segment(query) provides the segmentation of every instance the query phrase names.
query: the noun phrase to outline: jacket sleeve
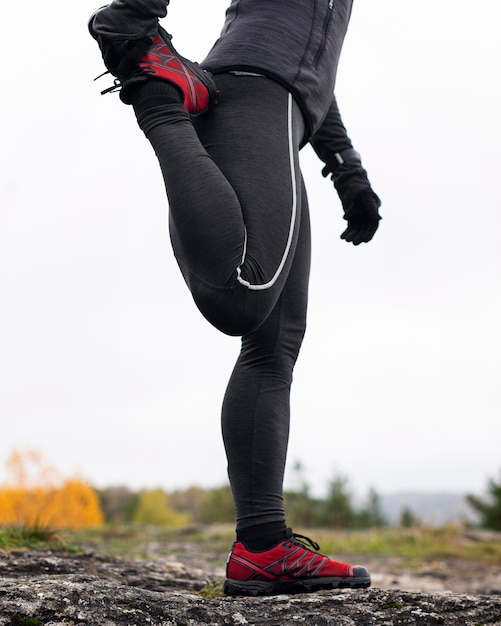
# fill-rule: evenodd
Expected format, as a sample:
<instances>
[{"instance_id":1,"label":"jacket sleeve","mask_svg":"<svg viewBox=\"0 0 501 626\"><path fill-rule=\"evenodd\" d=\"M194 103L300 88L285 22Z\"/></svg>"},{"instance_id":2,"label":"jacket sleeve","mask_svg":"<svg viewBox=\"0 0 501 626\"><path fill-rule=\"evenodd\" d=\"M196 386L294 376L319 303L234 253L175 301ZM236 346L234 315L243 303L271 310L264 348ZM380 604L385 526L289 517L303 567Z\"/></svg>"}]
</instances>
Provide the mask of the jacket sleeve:
<instances>
[{"instance_id":1,"label":"jacket sleeve","mask_svg":"<svg viewBox=\"0 0 501 626\"><path fill-rule=\"evenodd\" d=\"M371 192L377 198L372 189L366 171L363 167L360 154L354 149L341 118L336 99L334 96L329 109L322 124L309 141L317 155L325 165L321 172L325 178L330 174L345 211L352 209L354 199L362 192Z\"/></svg>"}]
</instances>

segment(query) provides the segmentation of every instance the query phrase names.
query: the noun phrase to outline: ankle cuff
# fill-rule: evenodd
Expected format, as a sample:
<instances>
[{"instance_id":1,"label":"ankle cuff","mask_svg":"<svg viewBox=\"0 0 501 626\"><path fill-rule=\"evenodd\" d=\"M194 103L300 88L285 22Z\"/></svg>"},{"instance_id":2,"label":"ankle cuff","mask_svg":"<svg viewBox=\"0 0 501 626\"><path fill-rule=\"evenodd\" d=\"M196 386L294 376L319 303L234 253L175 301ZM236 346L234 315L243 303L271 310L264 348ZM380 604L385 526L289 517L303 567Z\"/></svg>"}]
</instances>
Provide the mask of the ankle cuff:
<instances>
[{"instance_id":1,"label":"ankle cuff","mask_svg":"<svg viewBox=\"0 0 501 626\"><path fill-rule=\"evenodd\" d=\"M237 541L241 541L248 549L256 551L262 551L270 549L286 536L286 527L285 522L273 522L237 530Z\"/></svg>"}]
</instances>

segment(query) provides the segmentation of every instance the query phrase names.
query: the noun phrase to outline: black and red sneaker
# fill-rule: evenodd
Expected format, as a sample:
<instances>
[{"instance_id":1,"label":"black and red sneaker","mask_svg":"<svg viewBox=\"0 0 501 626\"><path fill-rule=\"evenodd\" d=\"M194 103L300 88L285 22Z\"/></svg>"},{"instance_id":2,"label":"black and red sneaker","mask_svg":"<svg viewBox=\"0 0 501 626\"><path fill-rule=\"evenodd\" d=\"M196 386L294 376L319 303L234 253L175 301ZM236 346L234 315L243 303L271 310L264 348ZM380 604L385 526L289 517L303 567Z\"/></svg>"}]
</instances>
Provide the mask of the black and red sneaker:
<instances>
[{"instance_id":1,"label":"black and red sneaker","mask_svg":"<svg viewBox=\"0 0 501 626\"><path fill-rule=\"evenodd\" d=\"M167 81L177 86L183 97L184 106L190 114L195 115L205 112L214 104L217 98L217 88L210 74L204 70L196 63L190 61L179 55L172 45L170 36L163 28L159 27L158 34L154 39L151 47L138 63L140 73L148 77Z\"/></svg>"},{"instance_id":2,"label":"black and red sneaker","mask_svg":"<svg viewBox=\"0 0 501 626\"><path fill-rule=\"evenodd\" d=\"M103 90L103 94L120 90L120 99L127 104L131 104L130 93L140 83L150 78L167 81L178 89L183 99L183 103L190 115L198 115L207 111L216 103L218 91L210 73L206 71L198 64L183 57L176 51L171 42L171 36L158 24L156 36L151 40L143 36L131 41L117 40L96 32L93 25L96 14L107 9L106 5L94 13L88 22L89 32L98 43L108 72L116 77L113 87Z\"/></svg>"},{"instance_id":3,"label":"black and red sneaker","mask_svg":"<svg viewBox=\"0 0 501 626\"><path fill-rule=\"evenodd\" d=\"M227 564L227 577L224 583L224 592L230 595L273 595L285 593L289 594L311 592L323 589L348 588L365 588L370 586L370 574L366 567L338 562L318 553L319 545L307 537L296 534L289 528L285 538L272 548L261 552L250 551L242 542L235 542L229 556Z\"/></svg>"}]
</instances>

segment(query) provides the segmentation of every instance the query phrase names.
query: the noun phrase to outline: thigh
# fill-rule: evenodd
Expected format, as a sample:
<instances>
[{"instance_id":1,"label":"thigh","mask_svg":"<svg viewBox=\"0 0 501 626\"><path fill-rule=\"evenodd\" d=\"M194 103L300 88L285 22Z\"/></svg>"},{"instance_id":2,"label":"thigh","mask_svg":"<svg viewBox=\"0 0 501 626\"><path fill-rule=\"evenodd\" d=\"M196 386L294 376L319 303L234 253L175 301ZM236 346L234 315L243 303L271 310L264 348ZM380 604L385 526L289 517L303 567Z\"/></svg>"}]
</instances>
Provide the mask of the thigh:
<instances>
[{"instance_id":1,"label":"thigh","mask_svg":"<svg viewBox=\"0 0 501 626\"><path fill-rule=\"evenodd\" d=\"M311 240L309 212L305 188L302 184L301 196L301 220L297 245L291 267L279 298L267 319L255 332L242 336L242 349L241 358L244 363L256 364L261 368L266 361L269 367L265 371L271 382L273 371L289 385L292 379L292 373L302 342L306 327L306 322L311 253Z\"/></svg>"},{"instance_id":2,"label":"thigh","mask_svg":"<svg viewBox=\"0 0 501 626\"><path fill-rule=\"evenodd\" d=\"M298 149L304 130L303 119L298 107L287 90L277 83L265 77L225 74L216 77L220 93L220 102L210 113L195 120L195 128L205 148L230 183L239 200L246 231L246 242L239 271L240 282L250 289L265 289L284 284L296 246L300 220L300 172L298 158Z\"/></svg>"}]
</instances>

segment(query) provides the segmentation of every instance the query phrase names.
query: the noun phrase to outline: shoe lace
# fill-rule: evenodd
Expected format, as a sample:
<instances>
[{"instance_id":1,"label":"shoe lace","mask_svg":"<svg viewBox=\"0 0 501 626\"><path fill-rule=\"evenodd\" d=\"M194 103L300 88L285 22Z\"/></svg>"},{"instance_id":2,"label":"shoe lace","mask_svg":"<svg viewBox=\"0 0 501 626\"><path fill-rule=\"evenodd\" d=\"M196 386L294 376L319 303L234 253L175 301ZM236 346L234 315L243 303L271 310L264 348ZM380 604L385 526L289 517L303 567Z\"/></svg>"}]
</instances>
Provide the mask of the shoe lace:
<instances>
[{"instance_id":1,"label":"shoe lace","mask_svg":"<svg viewBox=\"0 0 501 626\"><path fill-rule=\"evenodd\" d=\"M292 533L292 542L311 550L312 549L316 551L320 550L319 544L308 537L297 533Z\"/></svg>"},{"instance_id":2,"label":"shoe lace","mask_svg":"<svg viewBox=\"0 0 501 626\"><path fill-rule=\"evenodd\" d=\"M120 90L122 86L122 82L117 78L115 78L112 86L107 88L102 91L101 90L101 95L105 95L106 94L115 92ZM108 74L110 74L111 73L107 70L95 78L94 81L96 81L102 77Z\"/></svg>"}]
</instances>

